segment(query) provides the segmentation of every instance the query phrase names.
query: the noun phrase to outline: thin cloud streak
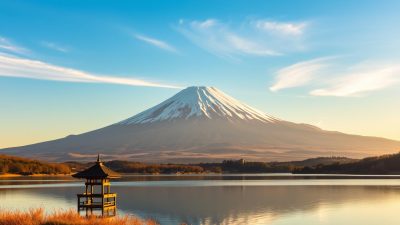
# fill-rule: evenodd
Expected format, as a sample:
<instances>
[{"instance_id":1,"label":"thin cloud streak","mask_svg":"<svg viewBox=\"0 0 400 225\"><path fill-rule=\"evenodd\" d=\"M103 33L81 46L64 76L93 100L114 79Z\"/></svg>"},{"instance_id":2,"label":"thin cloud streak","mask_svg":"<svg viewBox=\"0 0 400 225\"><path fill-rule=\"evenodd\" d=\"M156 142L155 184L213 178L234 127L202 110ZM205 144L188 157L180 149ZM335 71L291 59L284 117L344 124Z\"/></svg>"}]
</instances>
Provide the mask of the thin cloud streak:
<instances>
[{"instance_id":1,"label":"thin cloud streak","mask_svg":"<svg viewBox=\"0 0 400 225\"><path fill-rule=\"evenodd\" d=\"M394 85L400 83L400 68L399 64L380 64L368 62L369 63L363 63L352 68L346 74L341 76L332 83L330 87L323 88L314 90L310 92L311 95L318 96L326 96L349 97L358 97L363 95L368 92L380 90Z\"/></svg>"},{"instance_id":2,"label":"thin cloud streak","mask_svg":"<svg viewBox=\"0 0 400 225\"><path fill-rule=\"evenodd\" d=\"M282 89L291 88L296 87L303 86L311 82L321 72L323 68L327 67L327 61L331 58L326 57L324 58L319 58L307 61L300 62L284 68L277 71L276 76L276 80L274 84L270 88L271 91L275 92Z\"/></svg>"},{"instance_id":3,"label":"thin cloud streak","mask_svg":"<svg viewBox=\"0 0 400 225\"><path fill-rule=\"evenodd\" d=\"M226 36L227 39L232 45L234 47L239 51L240 51L246 54L264 56L269 56L280 55L280 53L267 49L263 48L263 47L256 43L238 36L231 34Z\"/></svg>"},{"instance_id":4,"label":"thin cloud streak","mask_svg":"<svg viewBox=\"0 0 400 225\"><path fill-rule=\"evenodd\" d=\"M47 80L71 82L101 83L117 84L135 86L161 87L162 88L182 88L177 86L153 82L146 81L138 79L108 76L101 76L69 68L57 66L40 61L23 58L2 54L0 54L0 76L11 77L16 77L36 79Z\"/></svg>"},{"instance_id":5,"label":"thin cloud streak","mask_svg":"<svg viewBox=\"0 0 400 225\"><path fill-rule=\"evenodd\" d=\"M284 68L276 72L276 81L269 89L274 92L282 89L298 87L309 85L314 87L326 85L325 87L315 88L309 92L310 95L315 96L357 97L363 96L369 92L381 90L400 83L400 67L398 63L386 63L374 61L367 61L351 66L340 65L338 61L334 63L333 59L338 57L324 57L306 61L300 62Z\"/></svg>"},{"instance_id":6,"label":"thin cloud streak","mask_svg":"<svg viewBox=\"0 0 400 225\"><path fill-rule=\"evenodd\" d=\"M41 42L41 43L43 46L48 48L54 50L61 52L65 52L63 53L69 52L69 49L65 47L61 46L58 44L52 42L48 42L44 41L45 42Z\"/></svg>"},{"instance_id":7,"label":"thin cloud streak","mask_svg":"<svg viewBox=\"0 0 400 225\"><path fill-rule=\"evenodd\" d=\"M0 50L6 51L10 53L12 53L24 55L28 54L29 52L28 50L19 46L15 44L10 40L4 37L0 36Z\"/></svg>"},{"instance_id":8,"label":"thin cloud streak","mask_svg":"<svg viewBox=\"0 0 400 225\"><path fill-rule=\"evenodd\" d=\"M186 21L181 18L176 29L190 41L201 48L217 56L225 58L236 59L236 57L241 55L254 56L275 56L283 54L270 47L267 40L258 33L258 31L241 32L232 30L228 25L214 19L207 19L203 21ZM251 28L251 26L247 26L247 28ZM257 33L255 36L254 33Z\"/></svg>"},{"instance_id":9,"label":"thin cloud streak","mask_svg":"<svg viewBox=\"0 0 400 225\"><path fill-rule=\"evenodd\" d=\"M166 50L172 52L177 52L177 49L175 48L169 44L163 41L153 38L142 35L137 34L133 36L138 40L142 41L146 43L161 49Z\"/></svg>"},{"instance_id":10,"label":"thin cloud streak","mask_svg":"<svg viewBox=\"0 0 400 225\"><path fill-rule=\"evenodd\" d=\"M269 32L276 32L283 35L291 35L298 36L303 34L305 30L305 29L308 25L306 22L296 23L281 22L273 21L268 21L260 20L256 22L256 27L261 30Z\"/></svg>"}]
</instances>

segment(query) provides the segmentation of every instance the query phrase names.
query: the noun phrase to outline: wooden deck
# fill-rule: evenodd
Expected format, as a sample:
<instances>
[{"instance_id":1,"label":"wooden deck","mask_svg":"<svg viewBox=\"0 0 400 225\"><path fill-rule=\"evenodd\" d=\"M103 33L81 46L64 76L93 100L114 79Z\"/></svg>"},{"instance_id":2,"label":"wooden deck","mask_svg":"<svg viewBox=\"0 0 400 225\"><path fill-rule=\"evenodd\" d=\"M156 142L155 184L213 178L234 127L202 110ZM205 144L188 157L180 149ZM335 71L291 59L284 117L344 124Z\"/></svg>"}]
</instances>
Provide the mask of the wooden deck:
<instances>
[{"instance_id":1,"label":"wooden deck","mask_svg":"<svg viewBox=\"0 0 400 225\"><path fill-rule=\"evenodd\" d=\"M100 197L107 198L112 198L117 197L117 194L116 193L112 193L98 194L88 193L85 193L81 194L77 194L77 197L80 198L102 198Z\"/></svg>"},{"instance_id":2,"label":"wooden deck","mask_svg":"<svg viewBox=\"0 0 400 225\"><path fill-rule=\"evenodd\" d=\"M116 199L117 195L116 193L96 194L88 193L84 193L82 194L77 194L78 200L78 210L83 209L81 210L88 209L99 209L108 210L116 208ZM112 199L113 200L108 200L108 199Z\"/></svg>"}]
</instances>

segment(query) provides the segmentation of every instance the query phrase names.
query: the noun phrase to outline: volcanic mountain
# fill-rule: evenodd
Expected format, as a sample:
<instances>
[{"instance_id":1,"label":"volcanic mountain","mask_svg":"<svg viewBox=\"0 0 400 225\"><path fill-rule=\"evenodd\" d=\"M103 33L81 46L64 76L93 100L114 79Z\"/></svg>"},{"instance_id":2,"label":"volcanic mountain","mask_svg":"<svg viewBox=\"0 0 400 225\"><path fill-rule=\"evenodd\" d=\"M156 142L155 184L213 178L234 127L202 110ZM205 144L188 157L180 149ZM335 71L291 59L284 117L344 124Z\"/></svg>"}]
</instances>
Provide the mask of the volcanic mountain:
<instances>
[{"instance_id":1,"label":"volcanic mountain","mask_svg":"<svg viewBox=\"0 0 400 225\"><path fill-rule=\"evenodd\" d=\"M78 135L72 135L56 140L19 147L4 149L2 153L28 156L59 161L92 159L97 153L103 154L105 159L120 159L142 161L165 162L199 162L220 161L224 159L237 159L242 158L255 161L290 160L296 160L319 156L343 156L356 158L373 155L398 152L400 148L400 142L381 138L345 134L338 132L326 131L311 125L293 123L273 117L242 103L219 90L213 87L190 87L181 91L172 97L157 105L130 118L103 128Z\"/></svg>"}]
</instances>

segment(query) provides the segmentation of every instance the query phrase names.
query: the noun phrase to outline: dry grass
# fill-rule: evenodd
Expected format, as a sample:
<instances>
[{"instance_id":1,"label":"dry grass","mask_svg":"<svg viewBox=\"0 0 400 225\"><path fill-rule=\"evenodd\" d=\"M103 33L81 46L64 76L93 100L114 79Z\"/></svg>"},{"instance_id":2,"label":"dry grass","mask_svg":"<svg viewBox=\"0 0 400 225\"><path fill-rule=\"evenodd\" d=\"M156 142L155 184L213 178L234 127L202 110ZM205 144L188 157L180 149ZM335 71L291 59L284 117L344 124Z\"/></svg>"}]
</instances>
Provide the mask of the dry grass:
<instances>
[{"instance_id":1,"label":"dry grass","mask_svg":"<svg viewBox=\"0 0 400 225\"><path fill-rule=\"evenodd\" d=\"M43 209L39 208L40 209L32 209L26 212L24 211L6 211L0 210L0 225L117 225L157 225L156 221L150 220L142 220L138 218L131 216L120 216L108 218L88 217L83 217L79 215L73 210L63 211L58 211L48 215L46 215Z\"/></svg>"}]
</instances>

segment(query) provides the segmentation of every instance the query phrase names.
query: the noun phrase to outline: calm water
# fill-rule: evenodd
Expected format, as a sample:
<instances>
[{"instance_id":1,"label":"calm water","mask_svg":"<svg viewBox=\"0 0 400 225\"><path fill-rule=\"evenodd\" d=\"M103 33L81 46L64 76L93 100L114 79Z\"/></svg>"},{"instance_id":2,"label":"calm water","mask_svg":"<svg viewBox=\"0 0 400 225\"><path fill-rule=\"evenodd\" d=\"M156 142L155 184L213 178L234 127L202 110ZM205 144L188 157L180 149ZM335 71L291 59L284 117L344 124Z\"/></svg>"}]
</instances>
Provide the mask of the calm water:
<instances>
[{"instance_id":1,"label":"calm water","mask_svg":"<svg viewBox=\"0 0 400 225\"><path fill-rule=\"evenodd\" d=\"M162 224L178 224L184 222L190 224L257 224L286 225L332 224L373 225L380 224L391 225L400 224L400 177L393 176L387 177L340 176L309 176L269 175L258 175L202 176L129 176L112 183L112 189L118 193L118 214L134 214L143 218L154 218ZM50 211L57 209L67 209L76 207L76 193L82 192L82 183L76 180L65 178L21 178L0 178L0 208L24 210L40 206Z\"/></svg>"}]
</instances>

